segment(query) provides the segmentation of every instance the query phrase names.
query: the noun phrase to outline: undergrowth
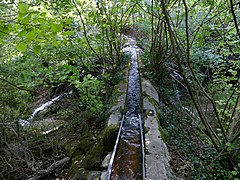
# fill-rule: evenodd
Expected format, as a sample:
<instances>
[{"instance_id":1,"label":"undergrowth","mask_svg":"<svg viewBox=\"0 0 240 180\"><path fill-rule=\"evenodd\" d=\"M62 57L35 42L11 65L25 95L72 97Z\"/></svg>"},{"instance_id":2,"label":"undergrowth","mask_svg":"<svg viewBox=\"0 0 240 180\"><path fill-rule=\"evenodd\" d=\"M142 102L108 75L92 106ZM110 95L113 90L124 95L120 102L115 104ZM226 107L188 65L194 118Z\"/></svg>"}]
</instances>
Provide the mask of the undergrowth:
<instances>
[{"instance_id":1,"label":"undergrowth","mask_svg":"<svg viewBox=\"0 0 240 180\"><path fill-rule=\"evenodd\" d=\"M171 161L170 163L174 172L179 177L186 179L227 179L238 179L235 173L229 169L228 159L224 158L219 158L216 162L214 160L218 154L214 149L207 141L204 136L200 136L201 133L197 127L193 125L193 124L189 118L185 116L185 114L177 109L171 105L163 105L159 116L160 122L164 130L167 145L169 149L171 157Z\"/></svg>"}]
</instances>

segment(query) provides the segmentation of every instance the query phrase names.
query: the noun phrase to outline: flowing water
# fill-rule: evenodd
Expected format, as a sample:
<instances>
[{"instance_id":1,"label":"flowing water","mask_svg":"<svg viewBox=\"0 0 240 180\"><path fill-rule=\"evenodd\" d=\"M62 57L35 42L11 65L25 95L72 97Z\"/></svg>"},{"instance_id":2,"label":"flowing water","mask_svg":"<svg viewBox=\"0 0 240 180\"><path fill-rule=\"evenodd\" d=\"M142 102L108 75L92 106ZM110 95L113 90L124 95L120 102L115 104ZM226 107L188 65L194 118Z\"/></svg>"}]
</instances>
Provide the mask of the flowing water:
<instances>
[{"instance_id":1,"label":"flowing water","mask_svg":"<svg viewBox=\"0 0 240 180\"><path fill-rule=\"evenodd\" d=\"M139 119L136 117L130 117L132 118L126 117L128 118L124 119L130 122L134 122L131 126L127 125L128 126L123 125L121 137L119 142L118 147L114 161L112 170L111 179L117 180L117 179L121 180L132 179L142 179L143 175L142 174L142 155L141 142L141 138L139 126L134 126L139 123Z\"/></svg>"},{"instance_id":2,"label":"flowing water","mask_svg":"<svg viewBox=\"0 0 240 180\"><path fill-rule=\"evenodd\" d=\"M134 47L134 39L130 39L133 44L130 44L130 46L124 48L124 51L131 54L131 64L129 72L127 97L126 104L126 114L123 119L121 125L119 133L120 136L116 143L116 147L115 151L112 156L113 164L109 166L109 175L107 179L117 180L136 179L144 179L144 148L142 131L141 116L140 117L141 111L141 90L139 74L137 58L137 49L135 45Z\"/></svg>"},{"instance_id":3,"label":"flowing water","mask_svg":"<svg viewBox=\"0 0 240 180\"><path fill-rule=\"evenodd\" d=\"M45 110L55 102L59 100L61 98L72 93L72 91L71 91L67 93L64 93L55 97L49 101L46 102L41 105L34 110L31 115L27 120L20 120L19 122L21 126L23 126L30 125L32 122L35 116L41 112L45 111Z\"/></svg>"}]
</instances>

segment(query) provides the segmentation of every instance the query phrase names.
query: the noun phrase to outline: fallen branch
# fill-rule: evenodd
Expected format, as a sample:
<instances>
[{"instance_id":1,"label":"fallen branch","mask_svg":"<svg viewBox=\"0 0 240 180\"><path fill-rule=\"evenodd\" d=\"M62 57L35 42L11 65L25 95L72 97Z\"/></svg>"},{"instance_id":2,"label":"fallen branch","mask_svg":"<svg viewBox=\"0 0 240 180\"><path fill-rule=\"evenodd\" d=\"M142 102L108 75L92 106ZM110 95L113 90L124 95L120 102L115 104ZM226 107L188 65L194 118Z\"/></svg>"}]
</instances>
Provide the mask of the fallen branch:
<instances>
[{"instance_id":1,"label":"fallen branch","mask_svg":"<svg viewBox=\"0 0 240 180\"><path fill-rule=\"evenodd\" d=\"M49 174L50 174L59 167L70 161L70 157L66 157L62 159L53 163L53 164L46 169L44 170L40 170L36 172L36 175L28 179L29 180L36 180L41 178Z\"/></svg>"}]
</instances>

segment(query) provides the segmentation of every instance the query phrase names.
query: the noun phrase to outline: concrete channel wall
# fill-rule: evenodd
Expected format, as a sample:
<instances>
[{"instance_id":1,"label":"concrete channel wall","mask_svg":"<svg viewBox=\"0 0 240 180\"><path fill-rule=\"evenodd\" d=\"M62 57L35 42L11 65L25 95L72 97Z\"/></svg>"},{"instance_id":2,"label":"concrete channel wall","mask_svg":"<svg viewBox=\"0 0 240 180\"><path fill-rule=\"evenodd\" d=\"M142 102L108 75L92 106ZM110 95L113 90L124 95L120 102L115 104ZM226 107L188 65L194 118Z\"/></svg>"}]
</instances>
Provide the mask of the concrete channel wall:
<instances>
[{"instance_id":1,"label":"concrete channel wall","mask_svg":"<svg viewBox=\"0 0 240 180\"><path fill-rule=\"evenodd\" d=\"M144 112L143 117L145 133L145 147L146 157L145 155L146 180L163 180L178 179L174 177L174 176L169 163L170 158L169 153L167 147L162 138L160 129L161 129L157 116L160 111L159 107L157 105L159 102L158 94L152 84L147 79L141 78L142 83L143 105L143 110ZM118 94L120 94L116 100L116 104L112 107L110 111L111 113L108 120L108 126L118 125L121 120L122 114L121 110L124 109L125 99L126 99L127 81L123 81L117 85ZM102 163L103 168L107 168L107 167L111 154L109 154ZM106 170L102 174L102 180L106 180Z\"/></svg>"},{"instance_id":2,"label":"concrete channel wall","mask_svg":"<svg viewBox=\"0 0 240 180\"><path fill-rule=\"evenodd\" d=\"M153 86L150 81L143 78L141 78L143 106L143 116L142 118L144 123L145 135L145 160L146 176L145 180L164 180L179 179L174 176L169 163L170 158L168 150L166 145L162 138L161 133L161 128L158 119L158 113L160 113L159 104L159 99L158 94L156 90ZM124 110L126 97L128 76L128 69L125 69L123 73L124 75L123 81L122 81L115 87L117 91L115 92L120 95L116 97L115 105L110 109L110 115L108 121L108 126L114 126L119 125L122 117L122 110ZM102 163L102 167L106 169L111 156L111 154L108 154ZM106 171L102 171L101 180L106 180ZM138 63L142 65L142 63Z\"/></svg>"},{"instance_id":3,"label":"concrete channel wall","mask_svg":"<svg viewBox=\"0 0 240 180\"><path fill-rule=\"evenodd\" d=\"M146 171L146 179L149 180L162 180L175 179L169 164L170 158L169 153L167 147L162 138L161 133L161 128L157 116L160 111L158 106L159 102L158 94L154 87L152 85L148 80L142 78L142 83L143 105L144 111L145 116L143 117L145 130L145 137L146 165L145 163Z\"/></svg>"}]
</instances>

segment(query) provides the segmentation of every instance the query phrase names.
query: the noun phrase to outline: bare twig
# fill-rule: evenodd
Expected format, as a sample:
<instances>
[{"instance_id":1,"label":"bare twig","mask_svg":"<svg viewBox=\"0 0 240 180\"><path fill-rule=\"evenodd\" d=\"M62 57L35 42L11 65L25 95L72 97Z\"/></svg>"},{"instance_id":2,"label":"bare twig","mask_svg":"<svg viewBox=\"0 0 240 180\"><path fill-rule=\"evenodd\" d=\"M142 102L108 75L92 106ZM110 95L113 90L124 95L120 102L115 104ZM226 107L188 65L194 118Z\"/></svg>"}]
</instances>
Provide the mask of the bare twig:
<instances>
[{"instance_id":1,"label":"bare twig","mask_svg":"<svg viewBox=\"0 0 240 180\"><path fill-rule=\"evenodd\" d=\"M62 166L70 161L70 157L66 157L62 159L53 163L53 164L46 169L44 170L40 170L36 172L36 175L28 179L29 180L37 180L44 177L45 176L51 173L58 168Z\"/></svg>"},{"instance_id":2,"label":"bare twig","mask_svg":"<svg viewBox=\"0 0 240 180\"><path fill-rule=\"evenodd\" d=\"M83 26L83 30L84 36L86 40L89 47L98 59L99 60L101 60L100 56L99 56L92 46L90 42L88 37L87 32L86 26L82 16L82 14L79 9L75 0L72 0L75 7L77 11L80 18L80 20Z\"/></svg>"}]
</instances>

